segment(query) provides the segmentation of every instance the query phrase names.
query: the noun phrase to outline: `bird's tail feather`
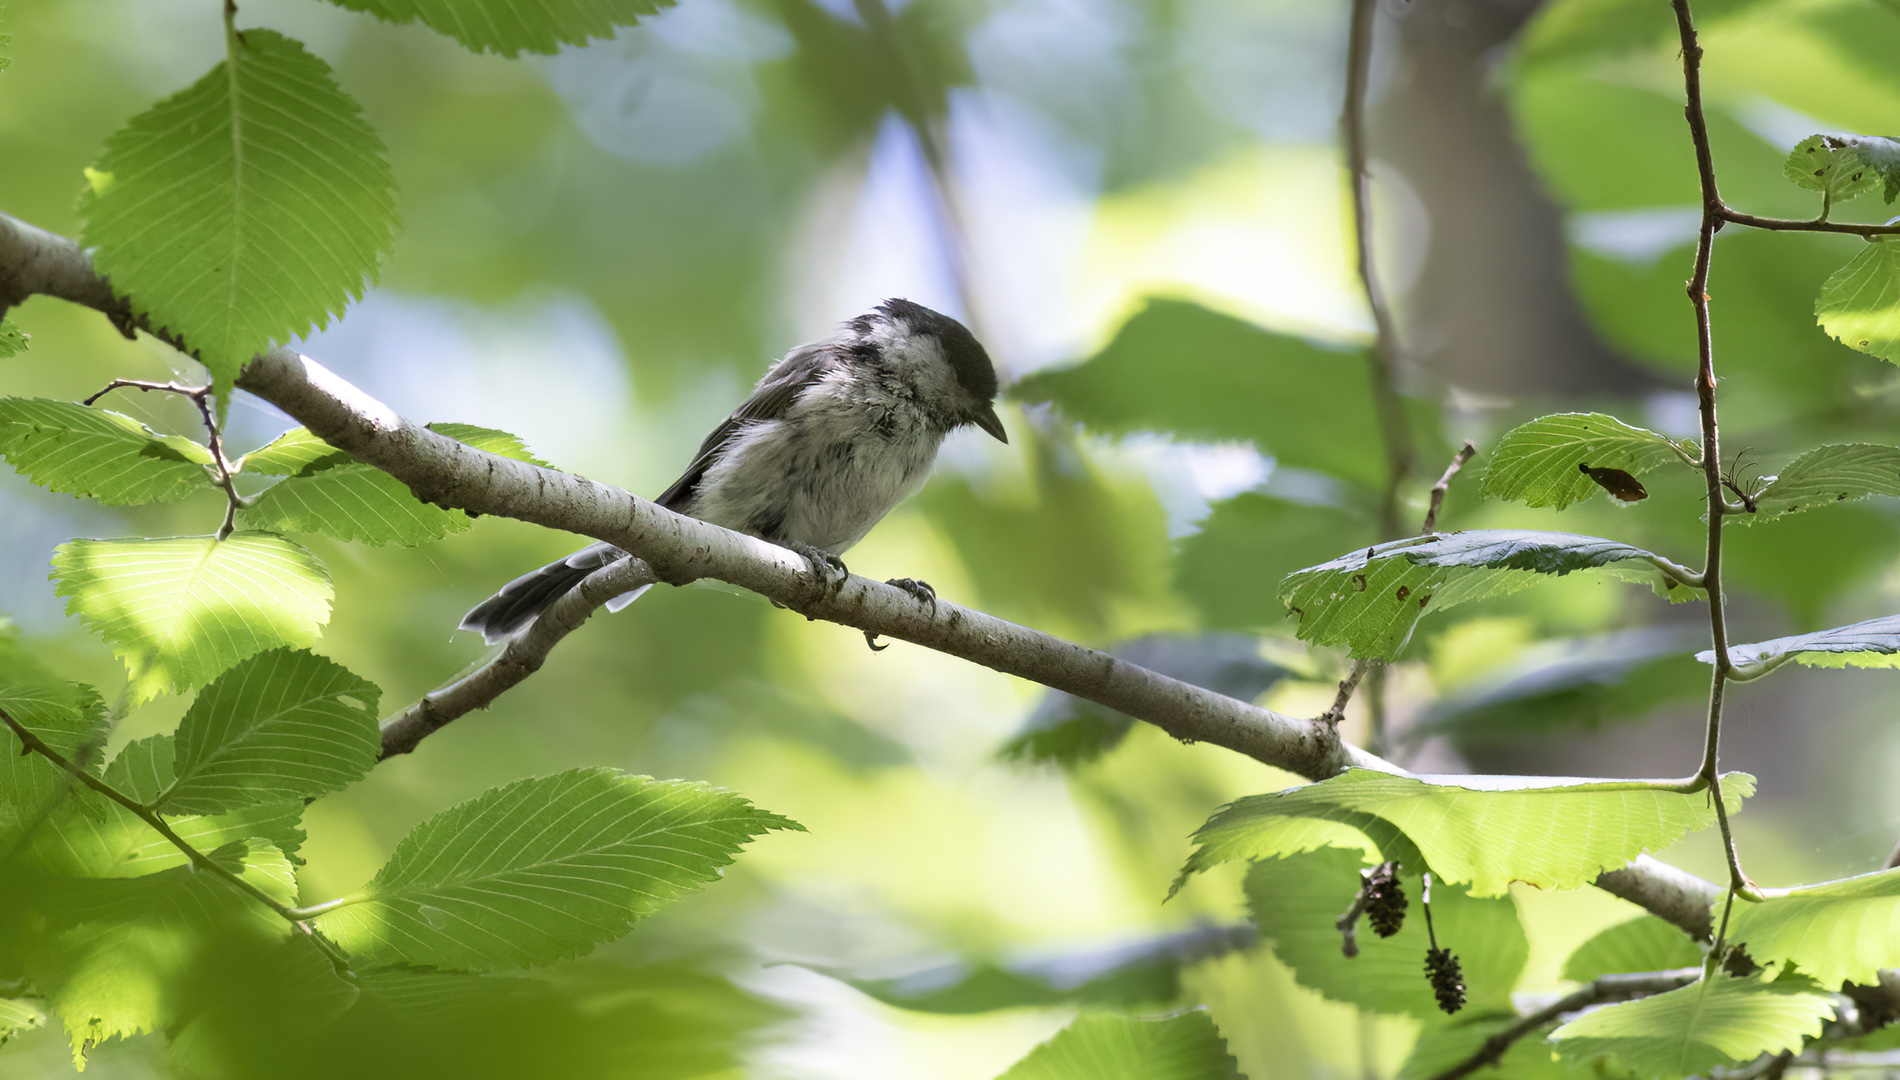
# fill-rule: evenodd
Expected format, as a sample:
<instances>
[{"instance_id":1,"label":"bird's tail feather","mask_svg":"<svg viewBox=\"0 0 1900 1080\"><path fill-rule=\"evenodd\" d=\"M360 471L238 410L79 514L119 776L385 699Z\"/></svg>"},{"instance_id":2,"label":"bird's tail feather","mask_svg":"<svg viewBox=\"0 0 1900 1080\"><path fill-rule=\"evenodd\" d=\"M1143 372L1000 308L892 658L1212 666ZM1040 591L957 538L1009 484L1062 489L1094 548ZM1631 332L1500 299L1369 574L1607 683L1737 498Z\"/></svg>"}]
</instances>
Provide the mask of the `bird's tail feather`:
<instances>
[{"instance_id":1,"label":"bird's tail feather","mask_svg":"<svg viewBox=\"0 0 1900 1080\"><path fill-rule=\"evenodd\" d=\"M597 570L627 556L625 552L612 545L600 543L582 549L564 559L546 565L506 584L498 592L469 611L462 619L459 628L481 633L486 644L494 644L519 632L556 600ZM633 600L643 589L614 599L608 606L615 612Z\"/></svg>"}]
</instances>

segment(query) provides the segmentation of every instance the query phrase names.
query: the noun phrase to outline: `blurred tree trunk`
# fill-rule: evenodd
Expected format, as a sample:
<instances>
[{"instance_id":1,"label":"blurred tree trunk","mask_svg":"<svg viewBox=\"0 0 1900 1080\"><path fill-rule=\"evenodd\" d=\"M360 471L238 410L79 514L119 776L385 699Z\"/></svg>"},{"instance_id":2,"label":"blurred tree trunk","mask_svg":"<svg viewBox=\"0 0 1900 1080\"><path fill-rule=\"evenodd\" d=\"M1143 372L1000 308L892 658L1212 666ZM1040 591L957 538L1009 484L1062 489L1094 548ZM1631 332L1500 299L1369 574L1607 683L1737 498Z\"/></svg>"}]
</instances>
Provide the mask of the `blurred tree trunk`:
<instances>
[{"instance_id":1,"label":"blurred tree trunk","mask_svg":"<svg viewBox=\"0 0 1900 1080\"><path fill-rule=\"evenodd\" d=\"M1431 226L1421 269L1399 301L1408 347L1414 360L1461 388L1494 395L1629 394L1658 385L1654 376L1627 363L1597 336L1571 291L1562 218L1518 144L1506 103L1491 82L1513 36L1537 10L1539 0L1385 0L1377 28L1382 86L1372 106L1371 156L1399 173L1420 199Z\"/></svg>"}]
</instances>

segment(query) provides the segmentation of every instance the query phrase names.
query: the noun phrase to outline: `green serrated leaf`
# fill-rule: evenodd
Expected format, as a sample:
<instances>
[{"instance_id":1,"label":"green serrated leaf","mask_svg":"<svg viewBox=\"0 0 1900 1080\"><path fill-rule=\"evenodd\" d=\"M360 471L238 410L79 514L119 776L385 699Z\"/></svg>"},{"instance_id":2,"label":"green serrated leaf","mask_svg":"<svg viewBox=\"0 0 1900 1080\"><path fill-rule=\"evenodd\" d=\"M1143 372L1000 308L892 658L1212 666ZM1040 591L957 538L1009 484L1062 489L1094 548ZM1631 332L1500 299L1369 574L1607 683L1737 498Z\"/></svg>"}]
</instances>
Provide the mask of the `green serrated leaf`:
<instances>
[{"instance_id":1,"label":"green serrated leaf","mask_svg":"<svg viewBox=\"0 0 1900 1080\"><path fill-rule=\"evenodd\" d=\"M152 804L161 813L216 813L259 804L301 799L336 790L362 778L375 764L381 747L376 710L380 689L326 658L308 652L278 649L245 660L204 688L186 714L177 731L175 779Z\"/></svg>"},{"instance_id":2,"label":"green serrated leaf","mask_svg":"<svg viewBox=\"0 0 1900 1080\"><path fill-rule=\"evenodd\" d=\"M354 462L354 458L346 452L331 446L306 428L300 427L287 431L266 445L242 457L237 465L244 471L270 475L305 476L334 466Z\"/></svg>"},{"instance_id":3,"label":"green serrated leaf","mask_svg":"<svg viewBox=\"0 0 1900 1080\"><path fill-rule=\"evenodd\" d=\"M221 878L189 866L127 880L28 880L47 927L21 944L26 973L47 998L49 1010L60 1017L70 1040L76 1067L83 1069L87 1052L98 1042L160 1029L179 1021L180 990L207 949L240 936L250 941L283 941L292 933L290 924ZM207 854L283 903L294 893L288 861L266 843L239 840Z\"/></svg>"},{"instance_id":4,"label":"green serrated leaf","mask_svg":"<svg viewBox=\"0 0 1900 1080\"><path fill-rule=\"evenodd\" d=\"M1891 362L1900 362L1900 243L1883 239L1868 244L1855 258L1827 279L1816 301L1815 314L1820 327L1842 344Z\"/></svg>"},{"instance_id":5,"label":"green serrated leaf","mask_svg":"<svg viewBox=\"0 0 1900 1080\"><path fill-rule=\"evenodd\" d=\"M434 817L413 830L366 888L317 918L318 925L356 958L374 963L403 962L476 971L520 967L568 958L622 934L638 919L716 877L744 843L769 830L802 828L788 819L758 809L735 794L699 784L632 776L605 769L579 769L499 787Z\"/></svg>"},{"instance_id":6,"label":"green serrated leaf","mask_svg":"<svg viewBox=\"0 0 1900 1080\"><path fill-rule=\"evenodd\" d=\"M4 1044L19 1033L35 1029L44 1025L46 1017L39 1007L29 1000L10 998L0 998L0 1046ZM0 70L4 70L4 59L0 57Z\"/></svg>"},{"instance_id":7,"label":"green serrated leaf","mask_svg":"<svg viewBox=\"0 0 1900 1080\"><path fill-rule=\"evenodd\" d=\"M9 320L0 319L0 360L24 353L32 336L25 333ZM4 57L0 57L0 70L4 70Z\"/></svg>"},{"instance_id":8,"label":"green serrated leaf","mask_svg":"<svg viewBox=\"0 0 1900 1080\"><path fill-rule=\"evenodd\" d=\"M465 513L419 502L407 486L381 470L355 461L349 454L330 446L306 429L298 427L243 458L242 467L249 471L289 477L263 490L241 514L248 526L276 531L310 533L380 546L389 542L411 547L470 529L473 521ZM436 423L429 429L492 453L550 468L547 463L535 457L518 437L495 429L456 423Z\"/></svg>"},{"instance_id":9,"label":"green serrated leaf","mask_svg":"<svg viewBox=\"0 0 1900 1080\"><path fill-rule=\"evenodd\" d=\"M1253 947L1258 937L1252 925L1204 926L1148 940L1088 952L1070 952L1008 963L951 963L888 978L861 978L836 969L815 968L877 1000L912 1011L959 1015L1022 1007L1045 1007L1070 1002L1099 1007L1133 1008L1170 1004L1180 996L1180 971L1189 964Z\"/></svg>"},{"instance_id":10,"label":"green serrated leaf","mask_svg":"<svg viewBox=\"0 0 1900 1080\"><path fill-rule=\"evenodd\" d=\"M114 803L102 803L98 814L81 818L77 814L36 835L34 851L43 861L67 873L92 878L133 878L187 866L189 857L140 818ZM192 847L207 852L244 839L261 839L291 858L305 840L301 824L303 803L295 799L255 805L212 816L174 817L167 824ZM168 734L133 742L122 749L105 770L104 779L120 791L143 803L155 802L173 781L174 739Z\"/></svg>"},{"instance_id":11,"label":"green serrated leaf","mask_svg":"<svg viewBox=\"0 0 1900 1080\"><path fill-rule=\"evenodd\" d=\"M253 28L235 33L228 58L196 83L136 117L111 137L93 174L102 177L82 201L86 246L96 246L95 264L155 325L181 335L225 389L254 353L325 324L364 290L394 240L394 182L381 142L354 102L335 84L328 65L276 31Z\"/></svg>"},{"instance_id":12,"label":"green serrated leaf","mask_svg":"<svg viewBox=\"0 0 1900 1080\"><path fill-rule=\"evenodd\" d=\"M1610 1005L1588 1012L1553 1032L1550 1037L1563 1057L1580 1062L1608 1056L1644 1080L1706 1075L1709 1069L1753 1060L1761 1054L1799 1048L1807 1037L1819 1036L1834 1010L1830 996L1809 989L1724 976L1639 1000Z\"/></svg>"},{"instance_id":13,"label":"green serrated leaf","mask_svg":"<svg viewBox=\"0 0 1900 1080\"><path fill-rule=\"evenodd\" d=\"M340 465L352 463L356 460L345 451L335 448L307 429L300 427L285 432L265 446L244 456L239 463L242 469L256 473L297 477L310 475ZM507 432L475 425L450 422L438 422L427 425L428 429L484 451L550 468L550 464L534 456L521 438Z\"/></svg>"},{"instance_id":14,"label":"green serrated leaf","mask_svg":"<svg viewBox=\"0 0 1900 1080\"><path fill-rule=\"evenodd\" d=\"M1659 849L1716 821L1706 791L1670 790L1680 782L1497 776L1403 776L1352 768L1323 782L1240 799L1222 809L1193 835L1200 845L1187 861L1175 888L1189 875L1224 862L1290 855L1324 846L1359 848L1371 859L1398 859L1410 870L1428 868L1443 881L1468 885L1474 896L1502 896L1514 880L1545 889L1570 889L1591 883L1602 871L1622 866L1638 854ZM1755 788L1752 775L1732 773L1724 775L1724 796L1732 814Z\"/></svg>"},{"instance_id":15,"label":"green serrated leaf","mask_svg":"<svg viewBox=\"0 0 1900 1080\"><path fill-rule=\"evenodd\" d=\"M1763 963L1778 961L1796 964L1801 972L1829 990L1848 980L1876 985L1879 969L1900 967L1900 869L1892 869L1824 883L1783 890L1770 890L1766 902L1735 905L1730 939L1746 943L1750 956Z\"/></svg>"},{"instance_id":16,"label":"green serrated leaf","mask_svg":"<svg viewBox=\"0 0 1900 1080\"><path fill-rule=\"evenodd\" d=\"M1873 189L1882 177L1863 156L1858 147L1849 146L1833 136L1813 135L1797 144L1790 153L1784 165L1784 173L1790 181L1806 189L1823 192L1831 204L1847 201Z\"/></svg>"},{"instance_id":17,"label":"green serrated leaf","mask_svg":"<svg viewBox=\"0 0 1900 1080\"><path fill-rule=\"evenodd\" d=\"M1160 1019L1141 1019L1103 1014L1084 1014L1007 1070L997 1080L1245 1080L1219 1032L1203 1008Z\"/></svg>"},{"instance_id":18,"label":"green serrated leaf","mask_svg":"<svg viewBox=\"0 0 1900 1080\"><path fill-rule=\"evenodd\" d=\"M1336 920L1351 905L1362 881L1358 870L1366 863L1360 852L1328 848L1281 858L1260 860L1248 869L1245 891L1254 920L1276 956L1292 970L1296 981L1327 997L1374 1012L1407 1014L1427 1021L1443 1017L1423 970L1428 937L1419 904L1420 870L1402 866L1401 883L1410 904L1398 933L1382 939L1363 918L1355 931L1359 955L1346 958ZM1511 1008L1511 992L1528 956L1528 944L1512 901L1507 898L1474 898L1454 886L1434 880L1431 915L1438 939L1458 954L1472 1012Z\"/></svg>"},{"instance_id":19,"label":"green serrated leaf","mask_svg":"<svg viewBox=\"0 0 1900 1080\"><path fill-rule=\"evenodd\" d=\"M129 416L68 402L23 398L0 398L0 455L22 474L40 486L117 505L174 501L210 487L210 453L205 447L179 436L160 436Z\"/></svg>"},{"instance_id":20,"label":"green serrated leaf","mask_svg":"<svg viewBox=\"0 0 1900 1080\"><path fill-rule=\"evenodd\" d=\"M1347 647L1355 657L1390 657L1403 647L1425 610L1437 611L1467 601L1514 592L1535 582L1538 575L1561 575L1593 568L1627 579L1650 581L1675 599L1700 595L1670 580L1650 562L1654 553L1619 542L1575 534L1521 530L1473 530L1409 538L1380 544L1289 575L1281 585L1280 599L1299 620L1297 637L1320 644Z\"/></svg>"},{"instance_id":21,"label":"green serrated leaf","mask_svg":"<svg viewBox=\"0 0 1900 1080\"><path fill-rule=\"evenodd\" d=\"M530 463L545 468L554 468L549 463L535 456L521 438L506 431L458 422L434 422L425 426L430 430L489 453Z\"/></svg>"},{"instance_id":22,"label":"green serrated leaf","mask_svg":"<svg viewBox=\"0 0 1900 1080\"><path fill-rule=\"evenodd\" d=\"M1860 499L1873 495L1900 496L1900 447L1864 443L1822 446L1801 455L1754 498L1756 512L1731 515L1727 520L1746 525L1799 511Z\"/></svg>"},{"instance_id":23,"label":"green serrated leaf","mask_svg":"<svg viewBox=\"0 0 1900 1080\"><path fill-rule=\"evenodd\" d=\"M292 476L265 489L240 514L246 526L284 532L309 533L379 546L391 543L412 547L472 528L472 521L464 512L421 503L407 486L382 470L354 461L320 468L306 475Z\"/></svg>"},{"instance_id":24,"label":"green serrated leaf","mask_svg":"<svg viewBox=\"0 0 1900 1080\"><path fill-rule=\"evenodd\" d=\"M92 687L77 683L25 682L0 687L0 709L72 762L97 775L105 716L104 703ZM22 742L10 728L0 728L0 807L12 806L12 814L0 813L0 837L10 833L8 816L23 824L34 821L73 793L74 784L65 772L40 755L22 753Z\"/></svg>"},{"instance_id":25,"label":"green serrated leaf","mask_svg":"<svg viewBox=\"0 0 1900 1080\"><path fill-rule=\"evenodd\" d=\"M1854 667L1883 668L1900 667L1900 616L1885 616L1851 625L1730 647L1731 664L1745 670L1762 666L1790 657L1805 666L1833 668ZM1714 650L1704 650L1695 657L1703 663L1714 663Z\"/></svg>"},{"instance_id":26,"label":"green serrated leaf","mask_svg":"<svg viewBox=\"0 0 1900 1080\"><path fill-rule=\"evenodd\" d=\"M1597 494L1601 489L1579 466L1616 469L1638 476L1695 454L1692 445L1680 444L1656 432L1627 425L1614 417L1598 413L1569 413L1541 417L1509 431L1500 439L1484 475L1483 490L1487 496L1519 501L1533 507L1551 506L1559 510Z\"/></svg>"},{"instance_id":27,"label":"green serrated leaf","mask_svg":"<svg viewBox=\"0 0 1900 1080\"><path fill-rule=\"evenodd\" d=\"M52 560L57 594L68 598L67 609L103 638L126 665L134 702L202 685L240 660L279 645L302 647L312 644L329 616L333 590L326 571L307 550L276 534L246 531L220 541L212 537L72 541L58 547Z\"/></svg>"},{"instance_id":28,"label":"green serrated leaf","mask_svg":"<svg viewBox=\"0 0 1900 1080\"><path fill-rule=\"evenodd\" d=\"M477 52L491 50L509 58L523 51L547 54L555 53L562 44L583 45L593 38L611 38L619 28L633 25L640 19L672 5L672 0L484 0L330 0L342 7L371 14L391 23L419 22Z\"/></svg>"},{"instance_id":29,"label":"green serrated leaf","mask_svg":"<svg viewBox=\"0 0 1900 1080\"><path fill-rule=\"evenodd\" d=\"M1645 915L1607 928L1593 936L1575 949L1565 962L1562 978L1587 983L1601 975L1661 971L1698 965L1704 960L1702 951L1681 929L1659 918Z\"/></svg>"}]
</instances>

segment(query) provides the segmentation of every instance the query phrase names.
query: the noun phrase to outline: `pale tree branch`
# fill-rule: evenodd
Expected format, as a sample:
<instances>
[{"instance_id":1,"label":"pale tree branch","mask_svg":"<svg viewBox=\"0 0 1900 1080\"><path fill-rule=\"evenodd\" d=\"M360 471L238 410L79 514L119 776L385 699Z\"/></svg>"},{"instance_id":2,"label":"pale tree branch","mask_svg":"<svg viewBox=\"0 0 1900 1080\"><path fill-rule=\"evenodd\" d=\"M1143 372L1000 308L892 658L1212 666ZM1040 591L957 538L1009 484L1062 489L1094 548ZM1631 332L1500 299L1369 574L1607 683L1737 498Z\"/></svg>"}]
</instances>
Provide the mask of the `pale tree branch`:
<instances>
[{"instance_id":1,"label":"pale tree branch","mask_svg":"<svg viewBox=\"0 0 1900 1080\"><path fill-rule=\"evenodd\" d=\"M592 573L581 585L558 598L534 620L526 632L510 639L498 653L444 687L428 693L407 708L385 720L382 726L380 760L414 751L423 739L471 711L485 708L498 697L539 670L554 647L608 601L622 594L657 583L651 568L639 559L617 561Z\"/></svg>"},{"instance_id":2,"label":"pale tree branch","mask_svg":"<svg viewBox=\"0 0 1900 1080\"><path fill-rule=\"evenodd\" d=\"M760 594L803 614L923 646L1093 701L1149 723L1182 740L1211 743L1311 780L1326 779L1348 765L1401 773L1396 766L1339 740L1331 725L1278 714L1153 672L1103 653L939 599L933 609L899 588L852 575L835 591L813 578L803 557L764 541L679 515L609 485L481 451L412 423L315 362L281 347L252 359L237 385L281 409L332 445L398 478L426 502L517 519L614 543L643 561L653 581L677 584L713 577ZM557 641L606 600L649 579L630 563L616 573L598 573L557 609L543 637L527 634L513 656L503 655L391 720L385 754L410 751L423 736L521 681ZM34 294L52 295L102 311L127 330L144 327L91 271L90 259L73 244L0 213L0 309ZM1692 933L1707 933L1707 899L1694 916L1694 898L1719 889L1645 856L1598 879L1603 888L1639 904Z\"/></svg>"}]
</instances>

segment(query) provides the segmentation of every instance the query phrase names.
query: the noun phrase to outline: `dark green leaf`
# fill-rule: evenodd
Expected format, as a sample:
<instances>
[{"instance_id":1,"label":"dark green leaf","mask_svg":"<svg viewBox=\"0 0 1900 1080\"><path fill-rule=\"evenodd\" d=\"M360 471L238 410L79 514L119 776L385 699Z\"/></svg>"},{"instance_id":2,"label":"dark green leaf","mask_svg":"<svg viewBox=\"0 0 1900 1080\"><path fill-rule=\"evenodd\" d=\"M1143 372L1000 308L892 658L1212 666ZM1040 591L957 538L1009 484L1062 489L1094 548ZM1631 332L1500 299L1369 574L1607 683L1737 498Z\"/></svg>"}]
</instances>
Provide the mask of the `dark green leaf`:
<instances>
[{"instance_id":1,"label":"dark green leaf","mask_svg":"<svg viewBox=\"0 0 1900 1080\"><path fill-rule=\"evenodd\" d=\"M631 776L604 769L580 769L506 785L437 815L412 831L365 889L339 902L315 921L320 929L365 963L399 962L478 970L528 966L570 957L626 932L635 921L716 877L744 843L769 830L801 828L787 819L757 809L740 796L704 785Z\"/></svg>"},{"instance_id":2,"label":"dark green leaf","mask_svg":"<svg viewBox=\"0 0 1900 1080\"><path fill-rule=\"evenodd\" d=\"M1863 250L1825 282L1816 301L1815 314L1819 325L1832 337L1851 348L1891 362L1900 362L1900 243L1885 239L1867 244Z\"/></svg>"},{"instance_id":3,"label":"dark green leaf","mask_svg":"<svg viewBox=\"0 0 1900 1080\"><path fill-rule=\"evenodd\" d=\"M214 813L260 804L296 800L334 791L366 775L376 762L381 747L376 708L381 690L328 659L307 652L278 649L244 660L202 690L177 729L175 778L154 801L153 808L167 814Z\"/></svg>"},{"instance_id":4,"label":"dark green leaf","mask_svg":"<svg viewBox=\"0 0 1900 1080\"><path fill-rule=\"evenodd\" d=\"M1603 724L1635 722L1668 698L1706 692L1706 685L1681 678L1689 649L1707 635L1650 628L1584 638L1547 640L1529 648L1469 683L1449 689L1427 706L1404 738L1409 745L1434 735L1491 740L1568 728L1593 729Z\"/></svg>"},{"instance_id":5,"label":"dark green leaf","mask_svg":"<svg viewBox=\"0 0 1900 1080\"><path fill-rule=\"evenodd\" d=\"M1239 799L1221 810L1194 834L1199 846L1184 866L1181 878L1227 861L1285 856L1326 846L1360 849L1369 857L1400 860L1408 869L1428 869L1444 881L1468 885L1475 896L1503 895L1514 880L1550 890L1588 885L1599 874L1714 823L1716 816L1705 791L1670 791L1670 781L1592 780L1545 777L1471 776L1410 777L1353 768L1324 782ZM1753 776L1733 772L1724 777L1723 794L1733 813L1754 789Z\"/></svg>"},{"instance_id":6,"label":"dark green leaf","mask_svg":"<svg viewBox=\"0 0 1900 1080\"><path fill-rule=\"evenodd\" d=\"M611 38L617 30L671 5L673 0L472 0L330 0L342 7L371 14L391 23L419 22L476 52L491 51L510 57L524 51L553 55L563 44L582 45L594 38Z\"/></svg>"},{"instance_id":7,"label":"dark green leaf","mask_svg":"<svg viewBox=\"0 0 1900 1080\"><path fill-rule=\"evenodd\" d=\"M1851 625L1730 647L1731 663L1745 670L1789 658L1811 667L1900 667L1900 616L1885 616ZM1697 654L1697 660L1713 664L1715 654L1711 649Z\"/></svg>"},{"instance_id":8,"label":"dark green leaf","mask_svg":"<svg viewBox=\"0 0 1900 1080\"><path fill-rule=\"evenodd\" d=\"M1762 1054L1800 1048L1806 1037L1818 1036L1835 1011L1830 997L1807 988L1724 976L1639 1000L1609 1005L1580 1016L1550 1034L1560 1054L1577 1062L1608 1056L1643 1080L1705 1075L1712 1068L1748 1062Z\"/></svg>"},{"instance_id":9,"label":"dark green leaf","mask_svg":"<svg viewBox=\"0 0 1900 1080\"><path fill-rule=\"evenodd\" d=\"M153 324L180 335L206 364L215 382L227 388L253 354L325 323L362 292L392 245L395 226L394 181L380 139L334 80L328 65L276 31L253 28L237 33L230 57L193 85L152 107L109 138L83 205L86 245L97 247L96 264Z\"/></svg>"},{"instance_id":10,"label":"dark green leaf","mask_svg":"<svg viewBox=\"0 0 1900 1080\"><path fill-rule=\"evenodd\" d=\"M1028 403L1051 402L1066 415L1101 433L1160 432L1188 442L1251 441L1284 465L1317 470L1370 485L1381 483L1386 465L1377 438L1340 438L1340 432L1376 432L1368 367L1363 351L1327 348L1299 338L1276 333L1182 300L1150 299L1100 352L1075 367L1031 374L1012 387L1013 396Z\"/></svg>"},{"instance_id":11,"label":"dark green leaf","mask_svg":"<svg viewBox=\"0 0 1900 1080\"><path fill-rule=\"evenodd\" d=\"M1570 413L1542 417L1508 431L1499 441L1484 475L1483 490L1488 496L1519 501L1533 507L1550 506L1560 509L1594 495L1601 485L1578 466L1620 470L1638 476L1665 465L1694 459L1695 448L1646 429L1634 428L1613 417L1597 413Z\"/></svg>"},{"instance_id":12,"label":"dark green leaf","mask_svg":"<svg viewBox=\"0 0 1900 1080\"><path fill-rule=\"evenodd\" d=\"M310 646L328 618L333 591L327 573L308 551L276 534L240 531L221 541L211 537L71 541L57 548L53 561L58 595L68 597L67 609L100 635L127 665L133 699L141 700L202 685L239 660L280 645Z\"/></svg>"},{"instance_id":13,"label":"dark green leaf","mask_svg":"<svg viewBox=\"0 0 1900 1080\"><path fill-rule=\"evenodd\" d=\"M48 1010L61 1017L78 1067L92 1046L107 1039L153 1031L180 1022L181 988L202 950L234 937L280 942L291 934L291 925L220 877L187 866L128 880L33 879L9 867L9 888L25 885L44 922L44 930L22 943L24 971L46 996ZM207 854L284 903L295 894L289 866L282 853L259 841L237 841Z\"/></svg>"},{"instance_id":14,"label":"dark green leaf","mask_svg":"<svg viewBox=\"0 0 1900 1080\"><path fill-rule=\"evenodd\" d=\"M1172 1004L1180 994L1180 972L1189 964L1252 947L1257 937L1252 925L1204 926L1154 939L1091 952L1072 952L1009 963L952 963L889 978L853 977L838 971L819 969L881 1002L914 1011L947 1014L969 1014L1008 1008L1043 1007L1070 1002L1101 1007L1131 1008Z\"/></svg>"},{"instance_id":15,"label":"dark green leaf","mask_svg":"<svg viewBox=\"0 0 1900 1080\"><path fill-rule=\"evenodd\" d=\"M0 454L19 472L41 486L110 504L170 502L209 488L210 453L203 446L176 436L160 436L130 417L69 402L22 398L0 398Z\"/></svg>"},{"instance_id":16,"label":"dark green leaf","mask_svg":"<svg viewBox=\"0 0 1900 1080\"><path fill-rule=\"evenodd\" d=\"M1372 521L1366 514L1335 506L1298 502L1259 492L1246 492L1215 504L1197 532L1181 540L1173 569L1177 588L1202 614L1202 624L1211 628L1280 630L1289 617L1278 597L1279 584L1287 574L1330 558L1347 541L1370 541L1373 537Z\"/></svg>"},{"instance_id":17,"label":"dark green leaf","mask_svg":"<svg viewBox=\"0 0 1900 1080\"><path fill-rule=\"evenodd\" d=\"M1606 928L1578 946L1564 964L1563 978L1579 982L1588 982L1603 975L1662 971L1699 965L1703 960L1702 950L1679 928L1659 918L1646 915Z\"/></svg>"},{"instance_id":18,"label":"dark green leaf","mask_svg":"<svg viewBox=\"0 0 1900 1080\"><path fill-rule=\"evenodd\" d=\"M1652 563L1653 553L1619 542L1575 534L1521 530L1473 530L1409 538L1377 545L1292 574L1282 584L1280 598L1299 621L1298 637L1318 644L1344 646L1356 657L1391 657L1404 646L1419 618L1428 610L1437 611L1466 601L1513 592L1534 583L1537 575L1564 575L1578 570L1606 569L1616 576L1650 582L1676 599L1700 594L1671 580Z\"/></svg>"},{"instance_id":19,"label":"dark green leaf","mask_svg":"<svg viewBox=\"0 0 1900 1080\"><path fill-rule=\"evenodd\" d=\"M1818 447L1799 456L1753 498L1757 512L1733 515L1730 520L1746 525L1803 510L1864 498L1871 495L1900 496L1900 447L1861 443Z\"/></svg>"},{"instance_id":20,"label":"dark green leaf","mask_svg":"<svg viewBox=\"0 0 1900 1080\"><path fill-rule=\"evenodd\" d=\"M1085 1014L1002 1074L997 1080L1245 1080L1211 1019L1204 1010L1193 1010L1162 1019L1146 1020L1103 1014Z\"/></svg>"},{"instance_id":21,"label":"dark green leaf","mask_svg":"<svg viewBox=\"0 0 1900 1080\"><path fill-rule=\"evenodd\" d=\"M26 334L9 320L0 319L0 359L10 358L25 351L30 340L30 335ZM4 57L0 57L0 65L4 64Z\"/></svg>"},{"instance_id":22,"label":"dark green leaf","mask_svg":"<svg viewBox=\"0 0 1900 1080\"><path fill-rule=\"evenodd\" d=\"M1400 931L1390 937L1379 937L1362 917L1356 928L1357 957L1345 957L1336 920L1351 906L1361 884L1362 853L1334 848L1324 848L1283 858L1262 859L1249 868L1245 888L1250 909L1263 937L1299 983L1333 999L1374 1012L1407 1014L1427 1021L1443 1016L1423 970L1428 937L1420 904L1420 868L1402 867L1399 877L1409 903ZM1477 1012L1511 1008L1511 992L1528 956L1528 943L1510 898L1475 898L1436 879L1432 891L1432 920L1440 944L1458 955L1469 994L1468 1006Z\"/></svg>"}]
</instances>

